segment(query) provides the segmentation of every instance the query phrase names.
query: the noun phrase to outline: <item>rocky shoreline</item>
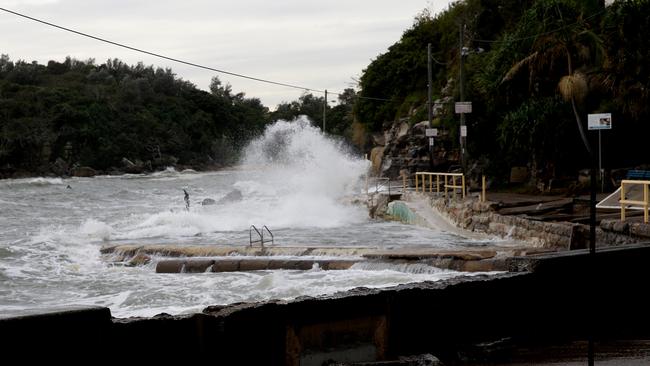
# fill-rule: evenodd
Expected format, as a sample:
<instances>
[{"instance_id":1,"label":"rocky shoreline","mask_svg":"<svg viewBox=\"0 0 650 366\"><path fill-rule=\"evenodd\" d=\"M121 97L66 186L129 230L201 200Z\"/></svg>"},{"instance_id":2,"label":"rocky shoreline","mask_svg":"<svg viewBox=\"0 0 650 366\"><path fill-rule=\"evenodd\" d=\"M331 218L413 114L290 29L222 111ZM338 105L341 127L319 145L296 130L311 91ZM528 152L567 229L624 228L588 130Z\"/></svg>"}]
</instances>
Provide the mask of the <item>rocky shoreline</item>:
<instances>
[{"instance_id":1,"label":"rocky shoreline","mask_svg":"<svg viewBox=\"0 0 650 366\"><path fill-rule=\"evenodd\" d=\"M0 167L0 179L14 179L44 177L60 178L81 177L91 177L102 175L149 174L166 170L172 168L178 171L191 170L202 172L215 171L227 168L227 166L219 164L178 164L176 159L155 162L149 161L144 162L137 160L133 162L126 158L122 158L122 166L118 167L113 167L103 170L76 164L69 164L62 159L58 159L49 165L35 170L29 170L15 169L9 166Z\"/></svg>"}]
</instances>

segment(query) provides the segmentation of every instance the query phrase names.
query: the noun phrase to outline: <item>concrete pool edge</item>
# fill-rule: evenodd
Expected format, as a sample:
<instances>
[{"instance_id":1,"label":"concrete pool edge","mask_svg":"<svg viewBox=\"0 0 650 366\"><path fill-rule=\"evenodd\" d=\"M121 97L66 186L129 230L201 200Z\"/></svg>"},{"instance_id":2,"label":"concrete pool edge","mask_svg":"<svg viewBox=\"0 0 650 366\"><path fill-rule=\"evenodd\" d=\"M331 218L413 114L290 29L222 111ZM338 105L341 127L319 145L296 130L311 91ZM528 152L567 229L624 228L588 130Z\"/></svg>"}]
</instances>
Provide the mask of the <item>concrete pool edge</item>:
<instances>
[{"instance_id":1,"label":"concrete pool edge","mask_svg":"<svg viewBox=\"0 0 650 366\"><path fill-rule=\"evenodd\" d=\"M556 342L593 340L650 340L650 315L647 311L644 290L650 277L650 244L640 244L603 250L593 255L581 251L556 253L509 259L509 265L514 272L491 276L460 277L442 281L402 285L386 289L361 288L318 298L305 297L294 300L209 307L202 313L174 316L164 314L150 318L113 319L106 310L63 312L0 319L0 334L8 354L21 353L21 359L30 358L25 348L55 351L54 355L65 353L73 355L83 347L84 352L103 352L109 347L128 344L136 347L119 347L120 357L153 359L164 358L165 353L152 354L144 349L173 350L188 359L212 359L224 364L278 364L295 365L338 355L346 355L346 362L392 360L400 356L429 353L450 364L462 356L469 363L491 355L489 344L506 343L499 356L516 350L518 345L541 348Z\"/></svg>"}]
</instances>

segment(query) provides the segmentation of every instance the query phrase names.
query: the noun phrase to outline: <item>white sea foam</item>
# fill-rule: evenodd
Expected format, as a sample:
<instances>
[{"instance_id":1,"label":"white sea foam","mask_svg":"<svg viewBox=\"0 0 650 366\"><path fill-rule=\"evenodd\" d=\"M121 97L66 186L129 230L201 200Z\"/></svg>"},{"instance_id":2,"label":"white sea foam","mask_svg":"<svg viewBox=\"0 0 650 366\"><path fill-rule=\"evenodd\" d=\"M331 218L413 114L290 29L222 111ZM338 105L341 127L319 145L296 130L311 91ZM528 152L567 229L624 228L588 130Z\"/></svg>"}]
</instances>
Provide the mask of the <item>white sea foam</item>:
<instances>
[{"instance_id":1,"label":"white sea foam","mask_svg":"<svg viewBox=\"0 0 650 366\"><path fill-rule=\"evenodd\" d=\"M399 263L377 262L367 262L359 262L352 265L351 269L362 270L385 271L394 271L415 274L437 274L447 272L451 272L422 263Z\"/></svg>"},{"instance_id":2,"label":"white sea foam","mask_svg":"<svg viewBox=\"0 0 650 366\"><path fill-rule=\"evenodd\" d=\"M342 198L351 192L360 192L359 177L367 170L368 163L346 152L344 146L324 135L304 119L293 122L279 122L269 127L263 136L251 143L240 166L232 170L209 173L178 172L171 170L150 175L131 175L88 178L37 178L0 181L0 199L0 204L9 203L5 215L0 215L0 247L5 249L0 258L0 292L8 295L0 298L0 314L22 308L74 304L109 306L115 316L153 315L162 312L175 314L198 311L209 305L328 294L356 287L378 287L451 277L459 273L438 270L425 265L361 266L342 271L325 271L314 268L308 271L261 271L249 273L210 273L171 275L155 274L155 259L150 265L125 268L105 261L99 251L100 245L125 243L142 244L248 244L249 225L267 225L275 233L275 245L335 247L378 246L382 248L416 246L446 247L466 244L461 237L391 222L376 222L369 220L365 209L345 202ZM205 197L218 201L237 188L243 195L228 202L205 206L199 204ZM341 254L335 250L321 249L310 254L334 257ZM189 191L191 206L186 212L182 188Z\"/></svg>"},{"instance_id":3,"label":"white sea foam","mask_svg":"<svg viewBox=\"0 0 650 366\"><path fill-rule=\"evenodd\" d=\"M38 186L42 186L61 185L66 184L62 178L37 177L38 178L30 178L12 179L2 180L1 183L8 185L23 185Z\"/></svg>"},{"instance_id":4,"label":"white sea foam","mask_svg":"<svg viewBox=\"0 0 650 366\"><path fill-rule=\"evenodd\" d=\"M27 181L28 184L37 185L60 185L64 184L64 183L63 179L59 178L44 178L40 177L38 178L34 178Z\"/></svg>"},{"instance_id":5,"label":"white sea foam","mask_svg":"<svg viewBox=\"0 0 650 366\"><path fill-rule=\"evenodd\" d=\"M91 218L86 220L81 226L79 230L81 234L94 239L100 239L106 241L110 240L113 228L109 225L100 221Z\"/></svg>"},{"instance_id":6,"label":"white sea foam","mask_svg":"<svg viewBox=\"0 0 650 366\"><path fill-rule=\"evenodd\" d=\"M270 126L260 138L252 141L247 149L242 164L250 169L237 170L233 173L238 179L229 187L222 187L219 192L209 191L198 185L185 185L179 188L187 189L191 194L192 203L189 212L177 209L161 211L136 217L128 224L116 229L113 237L119 239L131 239L161 237L185 237L214 232L245 231L252 225L260 226L266 225L274 229L289 228L333 228L367 221L366 209L343 202L342 198L355 190L361 176L368 167L368 162L347 153L341 144L323 135L320 130L311 126L304 117L293 122L280 121ZM242 199L210 206L195 205L194 194L199 193L199 197L212 196L217 201L236 189L242 193ZM183 175L172 169L152 175L151 180L168 179L182 179ZM189 174L188 177L202 177L197 174Z\"/></svg>"},{"instance_id":7,"label":"white sea foam","mask_svg":"<svg viewBox=\"0 0 650 366\"><path fill-rule=\"evenodd\" d=\"M346 148L338 142L323 135L319 129L312 126L304 116L292 122L280 121L268 127L262 137L252 142L247 149L243 163L248 166L263 165L262 175L264 179L260 181L241 181L235 184L245 195L266 197L271 205L258 208L269 213L259 218L272 221L275 225L283 227L331 227L365 220L365 212L353 206L342 203L341 198L353 192L360 182L360 177L368 170L368 162L345 152Z\"/></svg>"}]
</instances>

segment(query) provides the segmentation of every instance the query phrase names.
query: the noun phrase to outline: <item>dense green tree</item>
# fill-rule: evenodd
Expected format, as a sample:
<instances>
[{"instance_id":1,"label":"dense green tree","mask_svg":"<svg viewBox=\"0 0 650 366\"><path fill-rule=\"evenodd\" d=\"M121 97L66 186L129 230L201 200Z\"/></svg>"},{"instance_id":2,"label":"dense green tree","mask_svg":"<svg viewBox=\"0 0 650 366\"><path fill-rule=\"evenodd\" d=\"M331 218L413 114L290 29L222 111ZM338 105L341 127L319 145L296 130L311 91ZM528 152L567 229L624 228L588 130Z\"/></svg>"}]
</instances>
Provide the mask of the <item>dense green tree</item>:
<instances>
[{"instance_id":1,"label":"dense green tree","mask_svg":"<svg viewBox=\"0 0 650 366\"><path fill-rule=\"evenodd\" d=\"M473 102L473 113L467 116L467 124L471 132L468 141L470 159L485 159L491 163L491 173L507 176L510 165L527 165L534 170L551 170L560 175L570 175L589 165L583 144L595 146L595 134L584 131L587 113L610 112L614 114L614 129L606 133L604 162L610 166L623 166L648 162L643 157L644 136L650 135L650 124L646 123L650 109L650 41L644 36L650 29L650 22L646 15L650 9L650 2L638 0L619 0L607 7L599 0L462 0L454 3L445 11L433 16L426 11L417 16L413 24L389 50L371 62L360 77L360 96L384 98L388 100L358 99L354 104L354 117L369 132L379 131L398 119L406 119L412 123L426 118L426 46L431 42L433 50L433 99L445 101L434 122L454 136L458 133L458 116L453 113L452 103L459 99L460 46L465 47L464 68L465 99ZM464 29L464 39L459 39L460 27ZM612 148L624 144L626 149ZM454 137L452 147L458 143Z\"/></svg>"},{"instance_id":2,"label":"dense green tree","mask_svg":"<svg viewBox=\"0 0 650 366\"><path fill-rule=\"evenodd\" d=\"M582 105L589 91L587 75L598 71L604 54L601 40L592 30L590 24L583 18L586 7L558 0L540 0L525 15L527 28L532 25L537 36L533 38L531 46L527 45L528 53L508 70L502 81L507 86L520 90L524 89L519 84L509 85L510 81L523 74L523 78L527 83L526 88L528 97L524 104L531 99L539 99L553 95L556 91L570 104L577 129L584 145L590 154L594 153L591 147L583 121L584 109ZM531 155L530 160L535 170L540 157L547 161L551 157L545 154L541 156L533 149L529 149ZM529 114L525 118L544 121L545 117L537 111L537 114ZM557 124L548 128L564 129L568 127ZM504 119L504 124L521 123ZM506 139L505 143L515 143ZM556 106L552 109L557 110L560 106Z\"/></svg>"},{"instance_id":3,"label":"dense green tree","mask_svg":"<svg viewBox=\"0 0 650 366\"><path fill-rule=\"evenodd\" d=\"M300 116L306 116L311 120L313 124L322 128L323 116L323 109L326 108L326 132L330 134L342 136L350 140L352 135L351 128L353 120L352 110L357 97L356 93L352 88L347 88L341 94L337 96L338 104L332 106L333 100L329 100L326 106L324 97L317 97L310 93L305 93L296 101L288 102L284 102L278 105L275 111L271 113L272 120L282 120L291 121ZM330 92L329 97L333 96Z\"/></svg>"},{"instance_id":4,"label":"dense green tree","mask_svg":"<svg viewBox=\"0 0 650 366\"><path fill-rule=\"evenodd\" d=\"M268 109L257 98L246 98L243 93L233 94L229 85L222 86L216 77L209 93L198 89L190 83L179 78L169 69L155 68L141 64L130 66L115 58L99 65L92 59L84 61L67 58L64 62L50 61L47 66L21 61L12 62L6 54L0 57L0 170L0 174L6 175L16 171L47 173L51 164L59 158L70 164L88 165L103 170L121 166L122 158L151 163L146 166L161 167L174 162L199 166L207 164L229 164L236 160L238 151L247 141L261 132L269 121Z\"/></svg>"}]
</instances>

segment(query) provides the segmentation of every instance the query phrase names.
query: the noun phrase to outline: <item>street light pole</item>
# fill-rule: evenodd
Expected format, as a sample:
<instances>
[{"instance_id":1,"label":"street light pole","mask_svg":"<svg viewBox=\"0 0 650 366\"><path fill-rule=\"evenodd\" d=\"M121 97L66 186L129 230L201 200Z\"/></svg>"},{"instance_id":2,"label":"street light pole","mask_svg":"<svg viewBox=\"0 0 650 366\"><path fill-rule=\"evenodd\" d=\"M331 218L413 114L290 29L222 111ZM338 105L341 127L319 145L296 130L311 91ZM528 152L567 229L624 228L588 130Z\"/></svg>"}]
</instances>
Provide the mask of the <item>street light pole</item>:
<instances>
[{"instance_id":1,"label":"street light pole","mask_svg":"<svg viewBox=\"0 0 650 366\"><path fill-rule=\"evenodd\" d=\"M432 94L432 62L431 43L428 43L427 49L428 61L428 95L427 99L428 111L428 128L433 128L433 117ZM429 167L432 172L434 168L433 147L431 142L429 144ZM430 137L430 141L431 141L433 141L433 137Z\"/></svg>"},{"instance_id":2,"label":"street light pole","mask_svg":"<svg viewBox=\"0 0 650 366\"><path fill-rule=\"evenodd\" d=\"M427 101L428 109L428 116L429 128L432 128L432 120L433 116L432 105L432 60L431 47L431 43L428 43L427 51L428 59L428 97Z\"/></svg>"},{"instance_id":3,"label":"street light pole","mask_svg":"<svg viewBox=\"0 0 650 366\"><path fill-rule=\"evenodd\" d=\"M324 134L326 130L326 115L328 100L328 92L325 88L324 95L323 114L323 125L322 130Z\"/></svg>"}]
</instances>

